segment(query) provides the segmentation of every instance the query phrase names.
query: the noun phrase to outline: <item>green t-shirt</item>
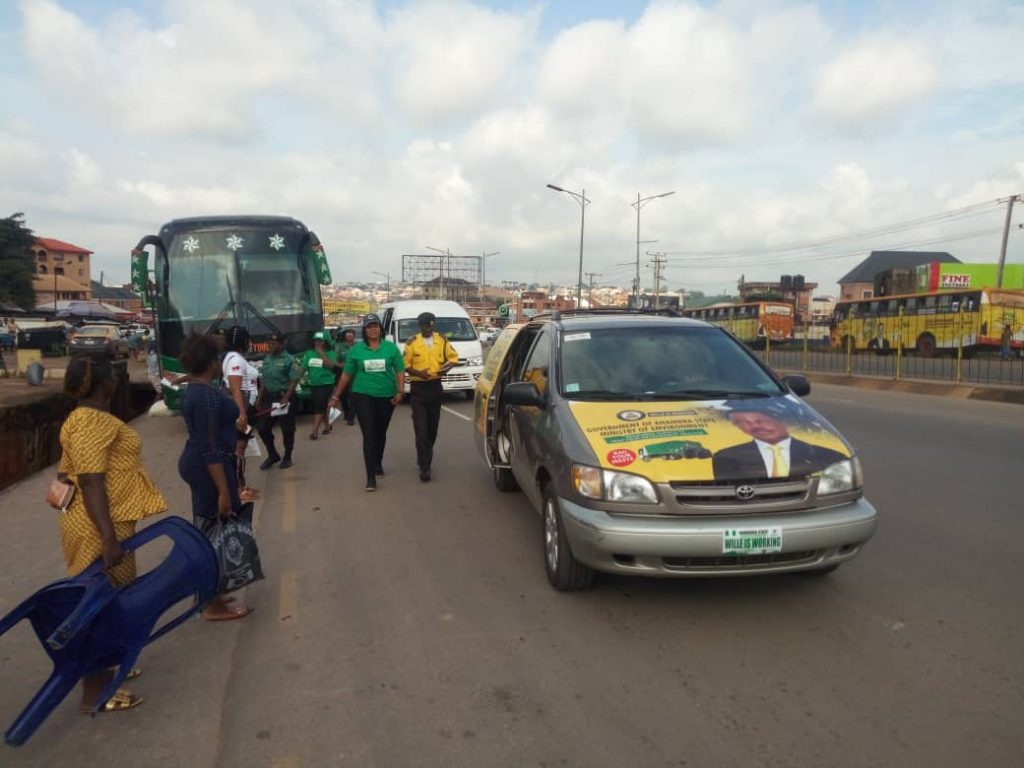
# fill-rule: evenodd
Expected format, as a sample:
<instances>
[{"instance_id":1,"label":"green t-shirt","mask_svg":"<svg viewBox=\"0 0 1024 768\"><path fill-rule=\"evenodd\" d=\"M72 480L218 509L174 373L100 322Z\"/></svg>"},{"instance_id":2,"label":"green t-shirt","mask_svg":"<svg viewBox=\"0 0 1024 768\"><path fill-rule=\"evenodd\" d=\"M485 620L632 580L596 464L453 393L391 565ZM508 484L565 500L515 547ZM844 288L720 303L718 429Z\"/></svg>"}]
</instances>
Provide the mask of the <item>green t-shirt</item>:
<instances>
[{"instance_id":1,"label":"green t-shirt","mask_svg":"<svg viewBox=\"0 0 1024 768\"><path fill-rule=\"evenodd\" d=\"M310 387L333 385L336 380L335 370L325 364L320 354L315 350L309 350L301 356L300 363L307 373ZM326 350L324 354L331 362L337 363L337 353L333 350Z\"/></svg>"},{"instance_id":2,"label":"green t-shirt","mask_svg":"<svg viewBox=\"0 0 1024 768\"><path fill-rule=\"evenodd\" d=\"M382 339L377 350L372 350L363 342L355 344L347 354L343 372L352 376L351 391L377 397L391 398L397 394L396 374L405 370L402 352L395 343Z\"/></svg>"},{"instance_id":3,"label":"green t-shirt","mask_svg":"<svg viewBox=\"0 0 1024 768\"><path fill-rule=\"evenodd\" d=\"M275 355L269 354L264 357L260 373L265 389L273 393L282 393L286 391L291 383L299 379L302 372L295 359L292 355L286 352Z\"/></svg>"},{"instance_id":4,"label":"green t-shirt","mask_svg":"<svg viewBox=\"0 0 1024 768\"><path fill-rule=\"evenodd\" d=\"M342 363L346 361L348 352L359 342L354 342L350 345L343 341L339 341L335 348L338 357L338 361Z\"/></svg>"}]
</instances>

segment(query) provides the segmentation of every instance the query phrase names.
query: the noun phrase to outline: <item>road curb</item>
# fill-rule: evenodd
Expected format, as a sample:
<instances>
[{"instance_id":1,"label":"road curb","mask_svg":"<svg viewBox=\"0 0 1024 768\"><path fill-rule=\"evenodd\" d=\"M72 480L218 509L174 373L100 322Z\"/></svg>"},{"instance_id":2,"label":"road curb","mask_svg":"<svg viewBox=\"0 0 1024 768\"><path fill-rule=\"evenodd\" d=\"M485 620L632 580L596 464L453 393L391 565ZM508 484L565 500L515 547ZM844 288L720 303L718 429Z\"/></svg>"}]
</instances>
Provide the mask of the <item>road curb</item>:
<instances>
[{"instance_id":1,"label":"road curb","mask_svg":"<svg viewBox=\"0 0 1024 768\"><path fill-rule=\"evenodd\" d=\"M1012 387L991 387L968 385L960 385L912 380L898 380L819 372L785 371L781 375L792 374L805 376L813 383L817 383L851 387L881 391L890 391L914 394L921 394L958 399L980 400L1024 405L1024 388Z\"/></svg>"}]
</instances>

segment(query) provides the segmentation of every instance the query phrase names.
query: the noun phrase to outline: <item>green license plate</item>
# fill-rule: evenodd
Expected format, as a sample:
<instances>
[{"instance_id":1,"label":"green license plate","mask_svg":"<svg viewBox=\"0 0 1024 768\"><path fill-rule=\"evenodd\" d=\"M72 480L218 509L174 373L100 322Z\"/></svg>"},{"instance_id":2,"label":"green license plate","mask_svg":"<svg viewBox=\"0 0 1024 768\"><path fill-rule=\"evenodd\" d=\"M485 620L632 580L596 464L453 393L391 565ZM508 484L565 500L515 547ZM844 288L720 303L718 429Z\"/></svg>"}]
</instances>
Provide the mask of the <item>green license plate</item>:
<instances>
[{"instance_id":1,"label":"green license plate","mask_svg":"<svg viewBox=\"0 0 1024 768\"><path fill-rule=\"evenodd\" d=\"M723 554L748 555L777 553L782 551L782 528L770 528L724 530L723 535Z\"/></svg>"}]
</instances>

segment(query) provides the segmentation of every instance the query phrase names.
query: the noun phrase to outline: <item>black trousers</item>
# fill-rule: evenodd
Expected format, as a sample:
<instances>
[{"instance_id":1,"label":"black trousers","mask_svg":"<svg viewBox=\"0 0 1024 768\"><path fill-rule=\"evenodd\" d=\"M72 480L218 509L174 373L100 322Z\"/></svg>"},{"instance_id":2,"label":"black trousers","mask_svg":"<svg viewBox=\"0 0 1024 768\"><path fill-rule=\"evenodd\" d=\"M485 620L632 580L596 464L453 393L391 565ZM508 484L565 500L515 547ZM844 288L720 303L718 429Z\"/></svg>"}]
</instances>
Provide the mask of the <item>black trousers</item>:
<instances>
[{"instance_id":1,"label":"black trousers","mask_svg":"<svg viewBox=\"0 0 1024 768\"><path fill-rule=\"evenodd\" d=\"M290 401L289 412L285 415L273 417L268 413L261 417L258 427L259 434L268 451L268 458L278 458L279 454L276 449L273 431L275 425L280 427L283 439L284 455L290 458L294 447L296 427L296 414L297 404L294 397ZM282 402L283 393L277 393L267 392L262 405L268 409L272 403Z\"/></svg>"},{"instance_id":2,"label":"black trousers","mask_svg":"<svg viewBox=\"0 0 1024 768\"><path fill-rule=\"evenodd\" d=\"M350 387L346 387L341 396L340 403L343 413L343 417L347 422L351 421L355 418L351 400L352 393Z\"/></svg>"},{"instance_id":3,"label":"black trousers","mask_svg":"<svg viewBox=\"0 0 1024 768\"><path fill-rule=\"evenodd\" d=\"M417 464L421 470L429 470L432 463L433 449L437 436L443 398L443 383L439 380L434 381L412 382L410 386L410 398L417 456Z\"/></svg>"},{"instance_id":4,"label":"black trousers","mask_svg":"<svg viewBox=\"0 0 1024 768\"><path fill-rule=\"evenodd\" d=\"M388 398L375 397L354 391L351 397L353 409L362 433L364 462L368 479L375 477L377 468L381 466L385 448L387 431L395 407Z\"/></svg>"}]
</instances>

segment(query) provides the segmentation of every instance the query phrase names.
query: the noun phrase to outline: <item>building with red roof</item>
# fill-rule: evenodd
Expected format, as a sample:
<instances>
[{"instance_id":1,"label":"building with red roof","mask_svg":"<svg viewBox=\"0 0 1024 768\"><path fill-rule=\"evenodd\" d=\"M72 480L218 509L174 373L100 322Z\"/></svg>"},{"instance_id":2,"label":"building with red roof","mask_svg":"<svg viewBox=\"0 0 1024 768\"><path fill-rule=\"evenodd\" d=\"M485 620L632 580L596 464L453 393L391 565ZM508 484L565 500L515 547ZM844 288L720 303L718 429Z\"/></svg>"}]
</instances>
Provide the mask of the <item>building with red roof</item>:
<instances>
[{"instance_id":1,"label":"building with red roof","mask_svg":"<svg viewBox=\"0 0 1024 768\"><path fill-rule=\"evenodd\" d=\"M91 298L91 256L93 252L85 248L54 238L37 237L33 249L36 279L43 278L52 283L55 277L62 277L80 287L76 292L70 284L60 281L64 288L59 285L55 288L51 287L50 300L54 299L53 292L70 295L56 297L71 299L74 292L76 300L83 293L85 299Z\"/></svg>"}]
</instances>

